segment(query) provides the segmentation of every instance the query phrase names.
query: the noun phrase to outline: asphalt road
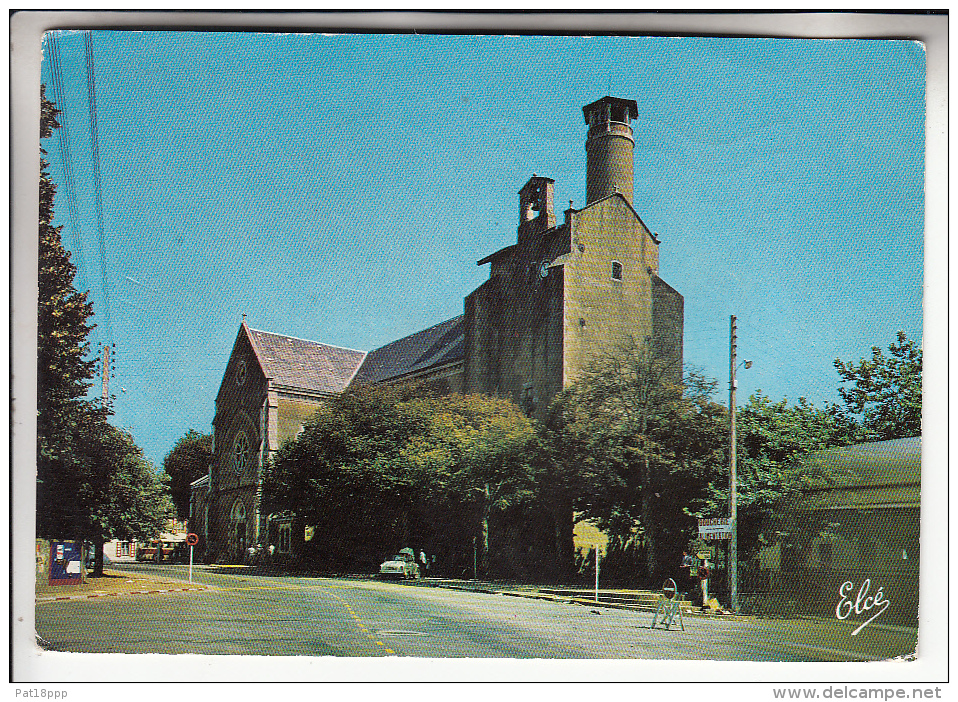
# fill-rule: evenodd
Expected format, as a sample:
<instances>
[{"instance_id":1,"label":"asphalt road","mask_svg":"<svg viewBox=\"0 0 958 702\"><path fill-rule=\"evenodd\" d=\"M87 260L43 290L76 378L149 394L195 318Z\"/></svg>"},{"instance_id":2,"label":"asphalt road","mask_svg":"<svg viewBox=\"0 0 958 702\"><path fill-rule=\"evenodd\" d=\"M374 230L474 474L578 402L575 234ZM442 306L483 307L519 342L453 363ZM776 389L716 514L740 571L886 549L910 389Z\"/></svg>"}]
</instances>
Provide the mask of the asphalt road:
<instances>
[{"instance_id":1,"label":"asphalt road","mask_svg":"<svg viewBox=\"0 0 958 702\"><path fill-rule=\"evenodd\" d=\"M214 586L210 590L136 595L37 603L37 629L44 649L76 652L312 656L404 656L438 658L617 658L776 661L847 661L884 659L911 653L915 647L916 632L895 627L870 626L852 638L853 627L840 621L774 621L743 618L710 619L687 616L684 630L650 629L651 613L550 602L540 600L361 579L312 578L259 575L246 570L194 568L194 581ZM116 568L149 569L186 580L186 566L112 566Z\"/></svg>"}]
</instances>

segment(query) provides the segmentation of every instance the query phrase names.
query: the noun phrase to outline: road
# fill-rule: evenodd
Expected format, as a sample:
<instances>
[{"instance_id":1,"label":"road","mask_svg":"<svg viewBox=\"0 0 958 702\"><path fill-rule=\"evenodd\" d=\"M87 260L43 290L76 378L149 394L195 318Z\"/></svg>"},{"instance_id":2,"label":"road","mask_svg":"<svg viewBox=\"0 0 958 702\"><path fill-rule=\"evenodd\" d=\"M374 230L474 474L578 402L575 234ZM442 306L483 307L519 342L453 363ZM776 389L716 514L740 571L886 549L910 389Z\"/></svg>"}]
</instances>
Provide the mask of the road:
<instances>
[{"instance_id":1,"label":"road","mask_svg":"<svg viewBox=\"0 0 958 702\"><path fill-rule=\"evenodd\" d=\"M210 590L45 602L36 604L37 627L44 649L73 652L313 656L403 656L441 658L615 658L776 661L847 661L885 659L914 651L916 633L912 630L871 625L852 638L852 625L836 621L771 621L758 619L686 617L684 630L650 629L651 613L378 581L373 579L269 576L241 569L195 568L192 580L212 586ZM162 569L167 577L187 578L186 566L114 566L115 569Z\"/></svg>"}]
</instances>

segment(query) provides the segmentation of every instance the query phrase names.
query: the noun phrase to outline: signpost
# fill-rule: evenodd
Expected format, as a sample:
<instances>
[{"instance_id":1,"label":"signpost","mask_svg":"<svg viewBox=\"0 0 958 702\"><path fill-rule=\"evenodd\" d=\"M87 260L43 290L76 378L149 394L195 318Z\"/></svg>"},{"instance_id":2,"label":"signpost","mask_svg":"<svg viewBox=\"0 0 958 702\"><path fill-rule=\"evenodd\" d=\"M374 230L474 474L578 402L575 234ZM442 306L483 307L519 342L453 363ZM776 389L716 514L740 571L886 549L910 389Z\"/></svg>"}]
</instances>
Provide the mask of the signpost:
<instances>
[{"instance_id":1,"label":"signpost","mask_svg":"<svg viewBox=\"0 0 958 702\"><path fill-rule=\"evenodd\" d=\"M189 573L189 582L192 583L193 555L194 546L198 544L199 538L197 534L193 533L188 533L186 541L190 548Z\"/></svg>"},{"instance_id":2,"label":"signpost","mask_svg":"<svg viewBox=\"0 0 958 702\"><path fill-rule=\"evenodd\" d=\"M698 534L705 540L710 540L715 539L726 540L730 539L731 533L731 518L711 518L707 519L698 519Z\"/></svg>"}]
</instances>

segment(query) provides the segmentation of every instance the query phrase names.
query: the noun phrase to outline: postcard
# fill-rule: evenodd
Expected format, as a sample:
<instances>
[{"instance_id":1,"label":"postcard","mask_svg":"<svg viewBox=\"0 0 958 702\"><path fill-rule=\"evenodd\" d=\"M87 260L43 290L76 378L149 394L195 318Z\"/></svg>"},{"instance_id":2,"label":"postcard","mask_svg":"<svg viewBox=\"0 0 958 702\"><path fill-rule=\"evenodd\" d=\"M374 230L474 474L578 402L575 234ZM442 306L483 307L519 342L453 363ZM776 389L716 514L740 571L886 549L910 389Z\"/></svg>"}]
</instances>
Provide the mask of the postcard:
<instances>
[{"instance_id":1,"label":"postcard","mask_svg":"<svg viewBox=\"0 0 958 702\"><path fill-rule=\"evenodd\" d=\"M39 33L40 139L36 399L35 533L21 539L35 556L32 645L19 653L21 680L67 682L82 668L90 681L565 680L601 660L618 682L754 680L811 680L822 683L888 680L932 690L931 613L948 606L919 576L941 508L942 465L922 460L941 448L943 427L923 419L923 353L941 333L925 325L942 237L932 239L927 221L941 212L930 177L929 108L937 105L927 41L913 31L878 35L659 29L651 15L626 15L627 33L563 25L557 34L499 17L495 32L468 16L405 18L391 26L316 13L299 25L237 26L60 23ZM480 673L479 661L518 666Z\"/></svg>"}]
</instances>

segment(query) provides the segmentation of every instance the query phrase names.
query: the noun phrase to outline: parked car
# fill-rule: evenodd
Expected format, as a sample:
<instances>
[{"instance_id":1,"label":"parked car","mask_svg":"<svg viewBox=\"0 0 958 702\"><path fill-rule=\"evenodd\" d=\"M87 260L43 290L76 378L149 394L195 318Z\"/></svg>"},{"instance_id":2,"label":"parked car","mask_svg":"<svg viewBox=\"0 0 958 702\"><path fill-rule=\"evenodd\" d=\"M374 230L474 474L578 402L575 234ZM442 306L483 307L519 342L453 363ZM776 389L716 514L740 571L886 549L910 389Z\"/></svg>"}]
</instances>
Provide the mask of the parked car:
<instances>
[{"instance_id":1,"label":"parked car","mask_svg":"<svg viewBox=\"0 0 958 702\"><path fill-rule=\"evenodd\" d=\"M416 579L420 577L419 569L414 556L411 552L407 553L404 551L388 559L380 565L379 577L382 579Z\"/></svg>"}]
</instances>

